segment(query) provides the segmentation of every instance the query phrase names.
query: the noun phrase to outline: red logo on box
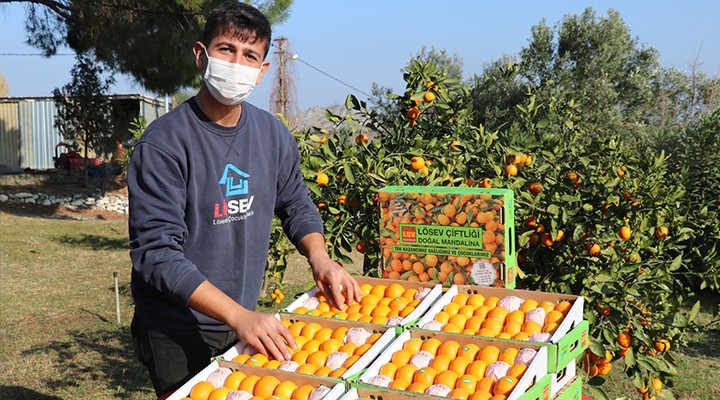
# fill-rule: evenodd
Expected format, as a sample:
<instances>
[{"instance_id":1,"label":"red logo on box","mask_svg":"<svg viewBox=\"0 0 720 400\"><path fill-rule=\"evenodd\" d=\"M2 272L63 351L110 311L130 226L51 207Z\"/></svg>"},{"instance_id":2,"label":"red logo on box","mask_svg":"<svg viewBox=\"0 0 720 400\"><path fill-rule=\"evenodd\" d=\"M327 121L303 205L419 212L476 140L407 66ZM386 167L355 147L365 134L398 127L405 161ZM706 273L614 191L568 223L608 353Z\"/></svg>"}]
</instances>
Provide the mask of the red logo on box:
<instances>
[{"instance_id":1,"label":"red logo on box","mask_svg":"<svg viewBox=\"0 0 720 400\"><path fill-rule=\"evenodd\" d=\"M403 226L401 231L402 237L402 241L405 242L410 242L415 243L417 240L417 235L416 228L412 226Z\"/></svg>"},{"instance_id":2,"label":"red logo on box","mask_svg":"<svg viewBox=\"0 0 720 400\"><path fill-rule=\"evenodd\" d=\"M587 331L583 331L581 338L581 345L582 347L586 347L587 345Z\"/></svg>"},{"instance_id":3,"label":"red logo on box","mask_svg":"<svg viewBox=\"0 0 720 400\"><path fill-rule=\"evenodd\" d=\"M550 388L549 386L545 386L543 390L543 398L544 400L548 400L550 396L549 394Z\"/></svg>"}]
</instances>

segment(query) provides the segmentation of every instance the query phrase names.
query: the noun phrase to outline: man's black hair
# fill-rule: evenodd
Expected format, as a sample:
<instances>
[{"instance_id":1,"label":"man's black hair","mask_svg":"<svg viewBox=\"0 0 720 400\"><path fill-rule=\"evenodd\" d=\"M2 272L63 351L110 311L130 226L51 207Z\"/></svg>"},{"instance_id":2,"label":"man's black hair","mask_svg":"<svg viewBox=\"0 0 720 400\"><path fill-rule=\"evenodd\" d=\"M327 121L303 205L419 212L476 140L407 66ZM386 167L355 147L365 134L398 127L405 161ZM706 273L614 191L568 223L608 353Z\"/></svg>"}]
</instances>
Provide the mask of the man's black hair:
<instances>
[{"instance_id":1,"label":"man's black hair","mask_svg":"<svg viewBox=\"0 0 720 400\"><path fill-rule=\"evenodd\" d=\"M268 54L271 41L271 26L265 15L256 8L240 1L228 1L221 4L211 11L207 19L202 38L204 44L208 46L213 37L224 34L244 42L254 43L258 41L264 41L264 47L265 51L264 58Z\"/></svg>"}]
</instances>

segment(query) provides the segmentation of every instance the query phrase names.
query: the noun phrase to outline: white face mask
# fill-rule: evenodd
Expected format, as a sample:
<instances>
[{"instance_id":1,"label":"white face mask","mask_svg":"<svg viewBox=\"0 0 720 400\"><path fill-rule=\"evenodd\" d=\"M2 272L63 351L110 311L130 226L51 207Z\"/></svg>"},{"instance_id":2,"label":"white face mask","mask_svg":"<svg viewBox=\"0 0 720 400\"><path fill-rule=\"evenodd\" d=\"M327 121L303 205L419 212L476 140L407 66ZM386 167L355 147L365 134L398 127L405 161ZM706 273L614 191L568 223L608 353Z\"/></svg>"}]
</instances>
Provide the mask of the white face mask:
<instances>
[{"instance_id":1,"label":"white face mask","mask_svg":"<svg viewBox=\"0 0 720 400\"><path fill-rule=\"evenodd\" d=\"M219 102L225 105L231 106L239 104L247 98L254 88L261 69L229 62L209 56L204 48L208 63L203 76L203 79L208 89L214 98Z\"/></svg>"}]
</instances>

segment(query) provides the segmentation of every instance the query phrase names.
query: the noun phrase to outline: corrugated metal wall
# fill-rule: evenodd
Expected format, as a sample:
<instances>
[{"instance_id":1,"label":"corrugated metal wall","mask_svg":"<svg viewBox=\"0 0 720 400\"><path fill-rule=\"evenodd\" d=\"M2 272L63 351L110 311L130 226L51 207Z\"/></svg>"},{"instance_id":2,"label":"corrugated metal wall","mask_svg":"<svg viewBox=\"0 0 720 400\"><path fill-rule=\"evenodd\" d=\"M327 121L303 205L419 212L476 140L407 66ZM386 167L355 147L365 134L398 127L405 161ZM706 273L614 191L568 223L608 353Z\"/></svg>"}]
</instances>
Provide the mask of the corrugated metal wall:
<instances>
[{"instance_id":1,"label":"corrugated metal wall","mask_svg":"<svg viewBox=\"0 0 720 400\"><path fill-rule=\"evenodd\" d=\"M45 169L54 168L54 163L53 159L55 147L58 143L62 141L62 136L54 125L55 117L57 113L54 100L42 100L38 101L19 102L20 138L21 143L20 150L20 168Z\"/></svg>"},{"instance_id":2,"label":"corrugated metal wall","mask_svg":"<svg viewBox=\"0 0 720 400\"><path fill-rule=\"evenodd\" d=\"M54 168L55 145L63 141L62 136L54 125L57 110L53 98L0 98L0 164L4 164L14 168L47 169ZM151 97L139 95L117 95L109 98L122 99L138 102L136 110L149 123L165 113L164 103ZM63 146L58 149L59 154L68 150Z\"/></svg>"},{"instance_id":3,"label":"corrugated metal wall","mask_svg":"<svg viewBox=\"0 0 720 400\"><path fill-rule=\"evenodd\" d=\"M0 164L4 164L14 168L19 168L19 133L18 110L18 102L2 102L0 105Z\"/></svg>"}]
</instances>

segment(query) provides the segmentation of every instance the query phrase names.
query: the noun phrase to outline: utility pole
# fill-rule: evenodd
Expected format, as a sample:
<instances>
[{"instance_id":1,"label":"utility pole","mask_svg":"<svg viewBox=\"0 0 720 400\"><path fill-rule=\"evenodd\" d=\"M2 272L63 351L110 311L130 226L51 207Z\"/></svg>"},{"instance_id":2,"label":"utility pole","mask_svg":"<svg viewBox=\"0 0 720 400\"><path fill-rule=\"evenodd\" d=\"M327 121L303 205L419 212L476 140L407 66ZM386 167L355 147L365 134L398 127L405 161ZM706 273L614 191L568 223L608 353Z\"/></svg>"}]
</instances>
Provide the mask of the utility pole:
<instances>
[{"instance_id":1,"label":"utility pole","mask_svg":"<svg viewBox=\"0 0 720 400\"><path fill-rule=\"evenodd\" d=\"M270 109L271 113L281 115L293 124L297 123L297 99L294 81L294 70L293 57L290 56L290 49L287 37L280 37L273 40L276 42L275 61L277 66L277 70L270 98Z\"/></svg>"}]
</instances>

